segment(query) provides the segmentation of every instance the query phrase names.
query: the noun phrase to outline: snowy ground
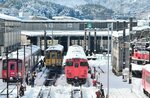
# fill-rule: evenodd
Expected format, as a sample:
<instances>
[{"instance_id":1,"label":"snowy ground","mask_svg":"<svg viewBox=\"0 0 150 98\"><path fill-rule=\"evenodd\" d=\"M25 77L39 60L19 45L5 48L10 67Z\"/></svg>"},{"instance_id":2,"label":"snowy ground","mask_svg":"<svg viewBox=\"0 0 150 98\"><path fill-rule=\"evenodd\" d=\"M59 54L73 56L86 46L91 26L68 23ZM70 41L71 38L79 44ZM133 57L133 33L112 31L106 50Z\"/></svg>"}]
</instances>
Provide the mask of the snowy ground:
<instances>
[{"instance_id":1,"label":"snowy ground","mask_svg":"<svg viewBox=\"0 0 150 98\"><path fill-rule=\"evenodd\" d=\"M74 97L73 95L72 98L80 98L80 94L82 89L82 98L96 98L95 92L99 89L97 88L92 86L92 78L91 80L90 75L89 73L89 78L87 79L87 83L81 87L75 87L66 83L66 79L64 74L61 75L57 81L56 80L55 86L51 86L47 87L43 86L42 85L44 81L46 76L46 72L49 72L44 67L41 72L38 73L35 82L35 87L27 86L25 93L25 95L21 98L38 98L39 95L42 95L42 98L70 98L72 93L74 93ZM127 82L123 82L122 76L116 76L112 73L111 69L112 71L111 64L109 67L109 98L127 98L125 97L132 98L148 98L143 94L142 89L141 83L141 79L132 78L132 84L130 84ZM103 84L103 87L105 91L105 95L106 94L108 93L107 84L107 79L108 73L107 75L108 69L108 60L106 56L101 55L97 55L98 59L94 61L93 60L89 60L90 67L91 66L97 67L96 68L97 72L96 77L97 80ZM17 95L17 89L15 88L12 93L11 92L10 98L15 98ZM1 79L0 81L0 92L6 87L6 83L3 83ZM6 98L6 95L5 96L1 94L0 93L0 98ZM43 94L39 94L39 92L41 93ZM73 92L71 91L76 90ZM4 93L6 94L6 92ZM11 89L11 86L10 87ZM50 97L47 97L48 96Z\"/></svg>"}]
</instances>

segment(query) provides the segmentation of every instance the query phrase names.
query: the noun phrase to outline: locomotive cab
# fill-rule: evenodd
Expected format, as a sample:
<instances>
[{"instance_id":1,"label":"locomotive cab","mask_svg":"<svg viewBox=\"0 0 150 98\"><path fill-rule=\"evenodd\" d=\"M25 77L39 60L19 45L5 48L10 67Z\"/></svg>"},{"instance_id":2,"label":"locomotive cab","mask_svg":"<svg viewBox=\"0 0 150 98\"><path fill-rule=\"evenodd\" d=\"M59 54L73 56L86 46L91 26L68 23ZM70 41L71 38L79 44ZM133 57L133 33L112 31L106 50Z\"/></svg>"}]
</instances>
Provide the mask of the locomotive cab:
<instances>
[{"instance_id":1,"label":"locomotive cab","mask_svg":"<svg viewBox=\"0 0 150 98\"><path fill-rule=\"evenodd\" d=\"M9 59L8 62L8 67L7 64L7 60L3 60L2 76L4 82L5 81L22 81L23 77L23 74L21 73L24 73L24 69L22 65L22 61L20 60L18 60L18 63L16 59ZM8 78L7 75L7 69L8 71Z\"/></svg>"}]
</instances>

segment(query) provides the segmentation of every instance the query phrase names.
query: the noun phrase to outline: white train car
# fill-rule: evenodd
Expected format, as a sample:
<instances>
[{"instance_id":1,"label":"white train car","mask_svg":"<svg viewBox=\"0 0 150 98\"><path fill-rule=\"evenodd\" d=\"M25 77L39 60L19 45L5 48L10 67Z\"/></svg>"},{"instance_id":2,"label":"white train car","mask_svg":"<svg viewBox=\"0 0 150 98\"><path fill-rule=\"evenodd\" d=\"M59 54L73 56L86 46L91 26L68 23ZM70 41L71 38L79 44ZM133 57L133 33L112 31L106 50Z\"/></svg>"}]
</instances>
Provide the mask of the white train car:
<instances>
[{"instance_id":1,"label":"white train car","mask_svg":"<svg viewBox=\"0 0 150 98\"><path fill-rule=\"evenodd\" d=\"M66 59L79 58L87 59L86 55L82 46L76 45L71 45L73 46L69 46L66 57Z\"/></svg>"}]
</instances>

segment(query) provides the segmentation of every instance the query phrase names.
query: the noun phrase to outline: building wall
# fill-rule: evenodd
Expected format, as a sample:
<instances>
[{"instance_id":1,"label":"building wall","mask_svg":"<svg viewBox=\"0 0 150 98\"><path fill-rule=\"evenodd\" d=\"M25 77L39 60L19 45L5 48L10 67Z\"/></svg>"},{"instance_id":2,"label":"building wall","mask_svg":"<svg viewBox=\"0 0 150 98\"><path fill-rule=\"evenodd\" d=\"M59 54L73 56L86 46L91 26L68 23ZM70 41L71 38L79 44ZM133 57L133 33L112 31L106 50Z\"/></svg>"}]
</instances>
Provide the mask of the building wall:
<instances>
[{"instance_id":1,"label":"building wall","mask_svg":"<svg viewBox=\"0 0 150 98\"><path fill-rule=\"evenodd\" d=\"M89 21L80 20L82 21L68 21L64 20L63 22L63 20L57 21L59 20L55 21L56 20L49 21L43 20L41 21L31 21L33 22L26 21L22 21L21 28L23 30L45 30L43 29L50 30L50 29L57 30L86 30L84 29L89 27L88 26L89 22L91 24L91 28L99 28L104 29L104 28L106 29L108 24L112 22L104 21L100 21L102 20L96 21L92 20L88 22ZM120 21L118 25L119 25L117 28L117 21L114 22L115 21L112 21L113 23L113 30L122 30L124 25L123 26L123 21ZM136 26L137 24L137 22L133 22L133 26ZM127 28L127 25L126 26Z\"/></svg>"},{"instance_id":2,"label":"building wall","mask_svg":"<svg viewBox=\"0 0 150 98\"><path fill-rule=\"evenodd\" d=\"M21 22L19 21L12 20L0 19L0 30L1 28L0 33L0 44L1 50L0 52L1 56L5 53L3 53L6 49L7 47L8 51L13 51L20 45L21 41Z\"/></svg>"},{"instance_id":3,"label":"building wall","mask_svg":"<svg viewBox=\"0 0 150 98\"><path fill-rule=\"evenodd\" d=\"M112 62L113 72L118 75L121 75L122 74L123 66L123 50L124 52L123 47L124 49L123 44L123 40L122 39L124 38L120 37L119 38L117 37L113 37L112 41L113 39L113 48L112 49L113 53ZM129 49L128 38L126 39L125 50L125 67L127 67L128 69L129 65Z\"/></svg>"}]
</instances>

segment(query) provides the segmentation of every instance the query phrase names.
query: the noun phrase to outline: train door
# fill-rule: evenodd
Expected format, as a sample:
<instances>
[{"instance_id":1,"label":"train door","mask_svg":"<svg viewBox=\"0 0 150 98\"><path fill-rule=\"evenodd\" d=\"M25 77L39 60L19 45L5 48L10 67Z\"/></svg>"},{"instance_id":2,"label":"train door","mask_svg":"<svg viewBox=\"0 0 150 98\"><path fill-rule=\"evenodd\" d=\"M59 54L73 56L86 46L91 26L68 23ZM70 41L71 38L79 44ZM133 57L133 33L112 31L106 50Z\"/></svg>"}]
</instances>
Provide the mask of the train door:
<instances>
[{"instance_id":1,"label":"train door","mask_svg":"<svg viewBox=\"0 0 150 98\"><path fill-rule=\"evenodd\" d=\"M7 62L8 61L4 60L2 62L3 67L2 68L2 74L3 82L7 77Z\"/></svg>"},{"instance_id":2,"label":"train door","mask_svg":"<svg viewBox=\"0 0 150 98\"><path fill-rule=\"evenodd\" d=\"M80 78L87 78L88 68L88 62L83 60L83 61L80 62L80 67L79 70L80 68L79 72L81 72L79 74Z\"/></svg>"},{"instance_id":3,"label":"train door","mask_svg":"<svg viewBox=\"0 0 150 98\"><path fill-rule=\"evenodd\" d=\"M57 56L57 63L60 67L62 63L62 58L61 53L62 52L58 51Z\"/></svg>"},{"instance_id":4,"label":"train door","mask_svg":"<svg viewBox=\"0 0 150 98\"><path fill-rule=\"evenodd\" d=\"M79 77L78 78L79 72L79 60L77 59L75 59L74 64L74 75L75 77L73 78L78 79Z\"/></svg>"},{"instance_id":5,"label":"train door","mask_svg":"<svg viewBox=\"0 0 150 98\"><path fill-rule=\"evenodd\" d=\"M17 63L13 61L9 61L11 62L8 62L8 66L9 64L8 68L10 76L11 77L15 77L17 73L17 65L16 67Z\"/></svg>"},{"instance_id":6,"label":"train door","mask_svg":"<svg viewBox=\"0 0 150 98\"><path fill-rule=\"evenodd\" d=\"M18 74L22 79L24 77L25 69L25 68L21 60L19 60L18 63Z\"/></svg>"}]
</instances>

